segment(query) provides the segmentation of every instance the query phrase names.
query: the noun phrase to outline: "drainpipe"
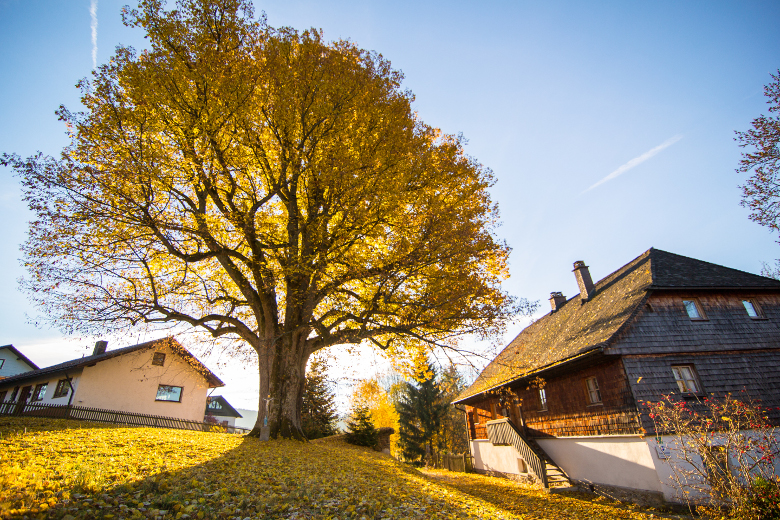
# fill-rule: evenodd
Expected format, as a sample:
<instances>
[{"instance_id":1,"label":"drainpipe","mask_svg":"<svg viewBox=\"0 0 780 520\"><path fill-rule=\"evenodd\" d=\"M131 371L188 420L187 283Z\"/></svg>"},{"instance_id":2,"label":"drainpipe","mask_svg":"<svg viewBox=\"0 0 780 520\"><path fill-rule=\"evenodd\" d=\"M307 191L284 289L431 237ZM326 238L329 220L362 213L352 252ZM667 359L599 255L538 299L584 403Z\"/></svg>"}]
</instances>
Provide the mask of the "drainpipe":
<instances>
[{"instance_id":1,"label":"drainpipe","mask_svg":"<svg viewBox=\"0 0 780 520\"><path fill-rule=\"evenodd\" d=\"M67 372L65 372L66 380L70 389L70 394L67 406L67 417L65 418L70 418L70 414L72 406L72 402L75 392L75 391L72 385L71 379Z\"/></svg>"}]
</instances>

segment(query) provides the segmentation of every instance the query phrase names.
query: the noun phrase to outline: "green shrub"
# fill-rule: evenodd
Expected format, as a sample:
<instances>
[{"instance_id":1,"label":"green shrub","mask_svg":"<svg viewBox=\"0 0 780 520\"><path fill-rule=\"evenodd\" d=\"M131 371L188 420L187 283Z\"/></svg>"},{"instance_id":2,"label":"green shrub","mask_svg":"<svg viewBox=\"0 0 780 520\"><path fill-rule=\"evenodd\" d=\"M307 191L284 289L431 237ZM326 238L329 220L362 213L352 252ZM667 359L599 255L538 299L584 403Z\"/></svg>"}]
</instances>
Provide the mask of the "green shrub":
<instances>
[{"instance_id":1,"label":"green shrub","mask_svg":"<svg viewBox=\"0 0 780 520\"><path fill-rule=\"evenodd\" d=\"M353 410L352 416L347 424L349 431L345 439L348 443L361 446L374 447L378 444L378 431L373 424L368 407L364 405L357 405Z\"/></svg>"},{"instance_id":2,"label":"green shrub","mask_svg":"<svg viewBox=\"0 0 780 520\"><path fill-rule=\"evenodd\" d=\"M776 480L769 480L762 478L757 478L749 489L747 499L742 507L734 511L736 517L740 519L749 520L780 520L780 482Z\"/></svg>"}]
</instances>

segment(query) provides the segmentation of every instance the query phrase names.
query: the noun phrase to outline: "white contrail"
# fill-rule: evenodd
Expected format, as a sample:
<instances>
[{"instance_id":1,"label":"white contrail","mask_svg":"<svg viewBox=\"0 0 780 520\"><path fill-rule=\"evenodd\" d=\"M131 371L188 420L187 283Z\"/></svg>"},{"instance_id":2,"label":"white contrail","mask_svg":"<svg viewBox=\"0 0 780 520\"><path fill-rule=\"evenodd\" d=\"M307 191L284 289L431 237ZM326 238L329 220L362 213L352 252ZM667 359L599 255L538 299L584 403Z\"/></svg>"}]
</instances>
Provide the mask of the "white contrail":
<instances>
[{"instance_id":1,"label":"white contrail","mask_svg":"<svg viewBox=\"0 0 780 520\"><path fill-rule=\"evenodd\" d=\"M95 69L97 64L97 35L98 23L97 14L98 0L91 0L90 8L91 22L92 55L93 69Z\"/></svg>"},{"instance_id":2,"label":"white contrail","mask_svg":"<svg viewBox=\"0 0 780 520\"><path fill-rule=\"evenodd\" d=\"M639 156L632 159L582 192L582 194L608 181L613 179L640 164L646 161L664 149L679 141L684 136L680 135L676 135L657 146Z\"/></svg>"}]
</instances>

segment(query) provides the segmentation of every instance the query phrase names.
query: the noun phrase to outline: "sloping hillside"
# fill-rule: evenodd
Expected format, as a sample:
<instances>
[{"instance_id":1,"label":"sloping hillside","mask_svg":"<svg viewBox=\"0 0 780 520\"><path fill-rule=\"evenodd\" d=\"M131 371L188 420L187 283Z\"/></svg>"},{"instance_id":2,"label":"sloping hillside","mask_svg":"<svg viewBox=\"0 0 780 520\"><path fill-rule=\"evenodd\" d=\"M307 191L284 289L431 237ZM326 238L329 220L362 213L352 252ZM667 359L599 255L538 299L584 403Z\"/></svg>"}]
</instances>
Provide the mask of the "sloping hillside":
<instances>
[{"instance_id":1,"label":"sloping hillside","mask_svg":"<svg viewBox=\"0 0 780 520\"><path fill-rule=\"evenodd\" d=\"M124 428L55 420L0 418L0 517L5 518L153 518L245 519L250 518L322 519L555 518L582 518L584 513L594 518L650 518L649 514L570 497L544 495L504 481L473 475L475 489L484 490L485 497L444 484L384 455L338 442L301 443L290 441L261 442L233 435L146 428ZM500 493L512 507L505 507L491 497Z\"/></svg>"}]
</instances>

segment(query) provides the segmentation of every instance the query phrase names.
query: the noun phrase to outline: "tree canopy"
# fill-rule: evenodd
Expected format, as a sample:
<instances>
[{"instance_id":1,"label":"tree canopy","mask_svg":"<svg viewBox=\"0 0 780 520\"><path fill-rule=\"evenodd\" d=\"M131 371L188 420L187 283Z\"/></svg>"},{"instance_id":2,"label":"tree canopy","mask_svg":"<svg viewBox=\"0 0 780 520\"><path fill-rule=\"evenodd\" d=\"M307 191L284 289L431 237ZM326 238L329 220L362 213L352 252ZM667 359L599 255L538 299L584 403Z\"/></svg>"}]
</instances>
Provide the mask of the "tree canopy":
<instances>
[{"instance_id":1,"label":"tree canopy","mask_svg":"<svg viewBox=\"0 0 780 520\"><path fill-rule=\"evenodd\" d=\"M258 353L261 411L268 410L266 431L261 413L253 435L301 438L300 407L306 363L312 353L335 344L372 344L396 354L436 345L456 349L455 338L468 333L495 335L523 306L500 289L510 248L493 236L499 213L487 190L495 182L491 171L463 152L464 140L423 123L412 109L413 95L402 87L403 76L378 54L346 41L326 42L317 30L274 29L253 14L250 0L178 0L175 9L166 10L161 0L142 0L138 9L124 10L124 24L145 30L150 48L140 53L129 47L118 47L115 55L80 84L84 112L72 112L61 106L58 114L68 127L71 141L59 158L2 156L21 176L27 202L35 215L23 248L28 293L56 327L86 333L143 324L155 326L189 325L217 338L238 340Z\"/></svg>"},{"instance_id":2,"label":"tree canopy","mask_svg":"<svg viewBox=\"0 0 780 520\"><path fill-rule=\"evenodd\" d=\"M772 74L772 81L764 87L764 92L767 99L769 115L762 115L752 121L752 128L745 132L737 132L736 140L741 147L749 149L743 153L737 172L744 174L752 174L742 187L742 205L751 210L750 219L771 229L780 236L780 69L776 75Z\"/></svg>"}]
</instances>

